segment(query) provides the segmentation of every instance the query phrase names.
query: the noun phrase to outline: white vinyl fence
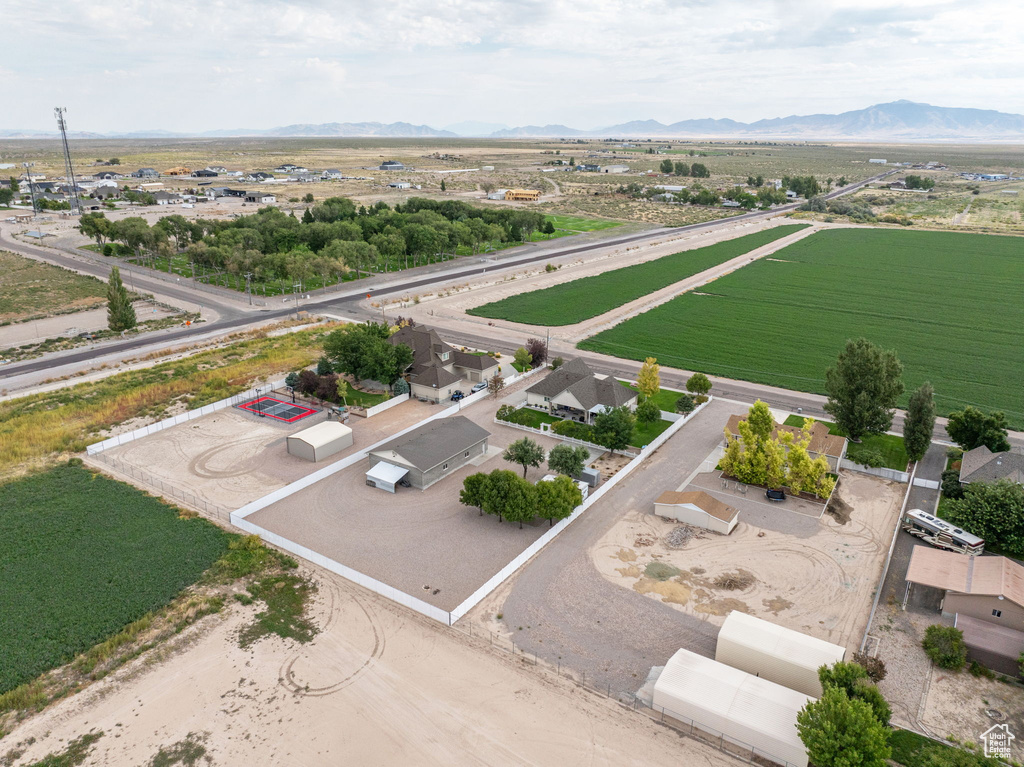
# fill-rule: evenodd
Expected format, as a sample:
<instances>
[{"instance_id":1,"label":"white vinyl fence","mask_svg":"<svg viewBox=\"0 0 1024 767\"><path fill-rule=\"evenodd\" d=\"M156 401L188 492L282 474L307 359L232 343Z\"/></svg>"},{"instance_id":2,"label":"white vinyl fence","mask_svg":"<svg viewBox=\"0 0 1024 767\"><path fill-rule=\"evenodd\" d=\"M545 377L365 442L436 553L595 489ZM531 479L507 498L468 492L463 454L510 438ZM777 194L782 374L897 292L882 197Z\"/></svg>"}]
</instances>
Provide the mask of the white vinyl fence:
<instances>
[{"instance_id":1,"label":"white vinyl fence","mask_svg":"<svg viewBox=\"0 0 1024 767\"><path fill-rule=\"evenodd\" d=\"M163 420L140 428L124 434L117 435L97 443L87 446L87 454L91 456L112 448L204 416L241 403L259 396L254 388L199 408ZM273 390L284 386L284 379L259 387L260 392L265 394Z\"/></svg>"},{"instance_id":2,"label":"white vinyl fence","mask_svg":"<svg viewBox=\"0 0 1024 767\"><path fill-rule=\"evenodd\" d=\"M856 463L843 457L839 462L839 468L881 477L903 483L907 483L910 476L908 472L895 470L887 468L877 468L867 467Z\"/></svg>"},{"instance_id":3,"label":"white vinyl fence","mask_svg":"<svg viewBox=\"0 0 1024 767\"><path fill-rule=\"evenodd\" d=\"M409 392L395 396L390 399L366 409L365 417L369 418L392 408L408 400L411 396Z\"/></svg>"}]
</instances>

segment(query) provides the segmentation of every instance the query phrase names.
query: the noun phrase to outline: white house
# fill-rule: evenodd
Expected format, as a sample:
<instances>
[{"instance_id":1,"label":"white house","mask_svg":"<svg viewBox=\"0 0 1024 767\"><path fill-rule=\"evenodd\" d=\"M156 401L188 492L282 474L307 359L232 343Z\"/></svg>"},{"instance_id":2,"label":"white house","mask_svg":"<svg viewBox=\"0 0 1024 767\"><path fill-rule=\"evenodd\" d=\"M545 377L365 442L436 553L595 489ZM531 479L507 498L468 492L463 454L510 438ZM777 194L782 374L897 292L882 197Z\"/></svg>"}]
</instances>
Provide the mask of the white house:
<instances>
[{"instance_id":1,"label":"white house","mask_svg":"<svg viewBox=\"0 0 1024 767\"><path fill-rule=\"evenodd\" d=\"M247 192L245 195L244 200L250 203L267 204L276 203L276 195L264 192L258 191L256 192Z\"/></svg>"},{"instance_id":2,"label":"white house","mask_svg":"<svg viewBox=\"0 0 1024 767\"><path fill-rule=\"evenodd\" d=\"M730 506L702 491L679 492L675 491L665 491L654 502L656 515L717 532L726 535L730 534L738 523L738 510Z\"/></svg>"},{"instance_id":3,"label":"white house","mask_svg":"<svg viewBox=\"0 0 1024 767\"><path fill-rule=\"evenodd\" d=\"M556 416L585 423L592 423L595 416L610 408L626 406L634 410L638 401L636 392L623 385L613 377L598 374L591 370L582 358L575 358L559 367L526 390L526 405L545 410Z\"/></svg>"}]
</instances>

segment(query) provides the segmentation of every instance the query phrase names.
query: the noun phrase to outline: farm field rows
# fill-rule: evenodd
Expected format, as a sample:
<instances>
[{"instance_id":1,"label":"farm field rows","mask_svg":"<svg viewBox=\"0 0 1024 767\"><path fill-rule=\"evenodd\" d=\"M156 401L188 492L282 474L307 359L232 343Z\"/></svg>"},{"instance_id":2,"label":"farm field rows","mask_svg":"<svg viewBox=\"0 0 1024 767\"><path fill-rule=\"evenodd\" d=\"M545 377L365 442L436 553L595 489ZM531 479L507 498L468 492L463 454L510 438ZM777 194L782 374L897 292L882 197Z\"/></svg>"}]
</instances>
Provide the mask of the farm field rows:
<instances>
[{"instance_id":1,"label":"farm field rows","mask_svg":"<svg viewBox=\"0 0 1024 767\"><path fill-rule=\"evenodd\" d=\"M638 361L652 355L665 365L804 391L824 393L824 373L848 339L862 336L885 348L895 349L904 366L905 396L927 379L935 385L937 410L940 416L968 404L1005 411L1012 428L1024 428L1024 355L1024 301L1020 300L1024 276L1024 239L1002 236L850 228L819 232L707 285L705 295L686 294L581 342L578 347Z\"/></svg>"},{"instance_id":2,"label":"farm field rows","mask_svg":"<svg viewBox=\"0 0 1024 767\"><path fill-rule=\"evenodd\" d=\"M130 486L96 475L78 466L66 465L8 483L0 489L0 605L0 694L64 662L152 610L165 605L184 588L195 582L227 549L228 535L202 518L180 519L177 510Z\"/></svg>"},{"instance_id":3,"label":"farm field rows","mask_svg":"<svg viewBox=\"0 0 1024 767\"><path fill-rule=\"evenodd\" d=\"M592 318L777 240L801 230L806 225L784 225L701 248L685 251L640 264L513 296L468 310L471 315L535 325L560 326L573 324Z\"/></svg>"}]
</instances>

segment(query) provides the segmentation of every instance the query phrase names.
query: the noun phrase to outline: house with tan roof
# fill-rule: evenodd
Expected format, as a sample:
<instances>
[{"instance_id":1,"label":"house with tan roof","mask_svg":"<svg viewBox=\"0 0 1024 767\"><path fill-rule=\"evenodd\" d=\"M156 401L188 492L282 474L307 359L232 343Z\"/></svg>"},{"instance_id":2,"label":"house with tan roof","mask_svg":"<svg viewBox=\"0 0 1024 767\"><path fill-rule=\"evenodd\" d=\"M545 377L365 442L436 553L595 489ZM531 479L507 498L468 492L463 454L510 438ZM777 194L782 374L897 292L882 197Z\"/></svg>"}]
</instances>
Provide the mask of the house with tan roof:
<instances>
[{"instance_id":1,"label":"house with tan roof","mask_svg":"<svg viewBox=\"0 0 1024 767\"><path fill-rule=\"evenodd\" d=\"M436 330L422 326L406 326L401 328L388 339L391 344L404 344L413 351L413 362L408 371L408 379L412 396L438 402L448 400L459 387L470 388L472 384L486 381L498 372L499 364L494 358L461 351L442 341Z\"/></svg>"},{"instance_id":2,"label":"house with tan roof","mask_svg":"<svg viewBox=\"0 0 1024 767\"><path fill-rule=\"evenodd\" d=\"M965 452L962 457L959 479L962 485L977 482L990 483L1005 479L1015 483L1024 485L1024 447L1014 447L1007 451L994 453L985 446L980 446L972 450Z\"/></svg>"},{"instance_id":3,"label":"house with tan roof","mask_svg":"<svg viewBox=\"0 0 1024 767\"><path fill-rule=\"evenodd\" d=\"M547 411L556 417L591 424L596 416L611 408L625 406L633 410L637 405L637 393L619 382L615 377L598 374L591 369L582 358L576 358L563 364L526 390L527 406Z\"/></svg>"},{"instance_id":4,"label":"house with tan roof","mask_svg":"<svg viewBox=\"0 0 1024 767\"><path fill-rule=\"evenodd\" d=\"M737 524L739 511L703 491L689 491L685 492L665 491L654 501L655 513L659 516L706 529L726 535L730 534Z\"/></svg>"},{"instance_id":5,"label":"house with tan roof","mask_svg":"<svg viewBox=\"0 0 1024 767\"><path fill-rule=\"evenodd\" d=\"M829 466L829 470L834 473L838 472L840 460L845 457L847 446L847 438L830 434L828 426L818 420L813 424L811 441L807 449L812 461L821 455L825 456ZM771 435L772 439L778 439L781 433L790 433L795 438L800 438L802 430L796 427L776 423ZM727 428L732 439L740 439L738 424L746 419L746 415L731 415L727 423Z\"/></svg>"},{"instance_id":6,"label":"house with tan roof","mask_svg":"<svg viewBox=\"0 0 1024 767\"><path fill-rule=\"evenodd\" d=\"M914 546L906 575L907 589L904 601L905 607L913 586L941 590L944 594L940 608L944 616L953 616L963 632L970 654L990 668L998 670L1004 666L1012 669L1024 645L1024 566L1002 556L968 556L924 546Z\"/></svg>"}]
</instances>

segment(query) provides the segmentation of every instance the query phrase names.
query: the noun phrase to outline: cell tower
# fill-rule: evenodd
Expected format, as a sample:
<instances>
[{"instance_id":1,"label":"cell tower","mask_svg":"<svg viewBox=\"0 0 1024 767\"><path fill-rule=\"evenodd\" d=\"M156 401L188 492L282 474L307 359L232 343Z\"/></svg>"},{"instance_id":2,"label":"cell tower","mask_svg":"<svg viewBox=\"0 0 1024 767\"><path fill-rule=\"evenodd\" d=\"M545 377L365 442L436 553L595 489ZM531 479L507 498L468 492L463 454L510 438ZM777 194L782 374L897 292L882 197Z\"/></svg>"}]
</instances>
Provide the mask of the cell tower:
<instances>
[{"instance_id":1,"label":"cell tower","mask_svg":"<svg viewBox=\"0 0 1024 767\"><path fill-rule=\"evenodd\" d=\"M66 123L64 116L67 108L59 107L54 109L54 113L57 120L59 129L61 134L65 164L65 175L69 185L68 196L71 215L79 215L81 211L80 201L78 196L77 185L74 175L67 136Z\"/></svg>"}]
</instances>

